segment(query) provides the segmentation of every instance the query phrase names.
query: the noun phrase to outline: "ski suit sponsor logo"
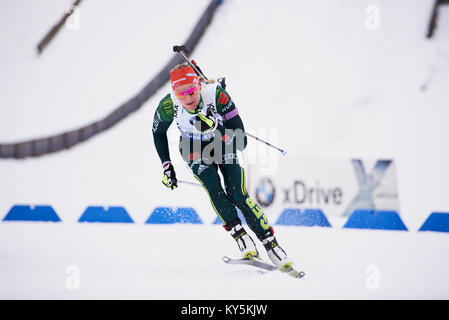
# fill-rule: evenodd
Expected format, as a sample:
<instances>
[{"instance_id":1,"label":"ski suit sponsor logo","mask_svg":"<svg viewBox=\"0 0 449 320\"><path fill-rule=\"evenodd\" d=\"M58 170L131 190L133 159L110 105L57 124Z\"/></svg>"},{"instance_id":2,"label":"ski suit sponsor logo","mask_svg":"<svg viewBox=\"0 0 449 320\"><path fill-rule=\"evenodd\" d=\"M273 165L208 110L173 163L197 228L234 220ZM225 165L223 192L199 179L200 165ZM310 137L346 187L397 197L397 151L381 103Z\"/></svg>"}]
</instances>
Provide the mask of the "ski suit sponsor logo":
<instances>
[{"instance_id":1,"label":"ski suit sponsor logo","mask_svg":"<svg viewBox=\"0 0 449 320\"><path fill-rule=\"evenodd\" d=\"M178 105L174 105L173 107L174 113L174 118L177 118L178 114L178 110L179 106Z\"/></svg>"},{"instance_id":2,"label":"ski suit sponsor logo","mask_svg":"<svg viewBox=\"0 0 449 320\"><path fill-rule=\"evenodd\" d=\"M230 136L225 134L221 139L222 141L227 142L232 138Z\"/></svg>"},{"instance_id":3,"label":"ski suit sponsor logo","mask_svg":"<svg viewBox=\"0 0 449 320\"><path fill-rule=\"evenodd\" d=\"M159 113L160 112L156 112L156 116L154 118L152 130L154 134L156 132L161 120Z\"/></svg>"},{"instance_id":4,"label":"ski suit sponsor logo","mask_svg":"<svg viewBox=\"0 0 449 320\"><path fill-rule=\"evenodd\" d=\"M229 96L227 95L223 92L221 92L220 95L220 99L217 101L221 104L227 104L229 100Z\"/></svg>"},{"instance_id":5,"label":"ski suit sponsor logo","mask_svg":"<svg viewBox=\"0 0 449 320\"><path fill-rule=\"evenodd\" d=\"M198 170L198 175L202 175L200 174L209 166L205 165L199 165Z\"/></svg>"},{"instance_id":6,"label":"ski suit sponsor logo","mask_svg":"<svg viewBox=\"0 0 449 320\"><path fill-rule=\"evenodd\" d=\"M263 211L258 205L252 198L248 197L246 200L246 203L255 215L258 220L260 220L260 224L263 229L265 230L269 230L270 226L266 217Z\"/></svg>"},{"instance_id":7,"label":"ski suit sponsor logo","mask_svg":"<svg viewBox=\"0 0 449 320\"><path fill-rule=\"evenodd\" d=\"M185 131L178 127L182 136L185 138L188 138L194 140L198 140L203 141L212 139L215 137L215 133L213 132L203 134L201 133L194 133Z\"/></svg>"},{"instance_id":8,"label":"ski suit sponsor logo","mask_svg":"<svg viewBox=\"0 0 449 320\"><path fill-rule=\"evenodd\" d=\"M189 160L194 160L200 157L201 156L199 152L193 152L195 153L191 153L189 156Z\"/></svg>"},{"instance_id":9,"label":"ski suit sponsor logo","mask_svg":"<svg viewBox=\"0 0 449 320\"><path fill-rule=\"evenodd\" d=\"M233 163L232 159L233 160L238 160L238 157L236 153L228 153L224 154L222 159L223 163Z\"/></svg>"}]
</instances>

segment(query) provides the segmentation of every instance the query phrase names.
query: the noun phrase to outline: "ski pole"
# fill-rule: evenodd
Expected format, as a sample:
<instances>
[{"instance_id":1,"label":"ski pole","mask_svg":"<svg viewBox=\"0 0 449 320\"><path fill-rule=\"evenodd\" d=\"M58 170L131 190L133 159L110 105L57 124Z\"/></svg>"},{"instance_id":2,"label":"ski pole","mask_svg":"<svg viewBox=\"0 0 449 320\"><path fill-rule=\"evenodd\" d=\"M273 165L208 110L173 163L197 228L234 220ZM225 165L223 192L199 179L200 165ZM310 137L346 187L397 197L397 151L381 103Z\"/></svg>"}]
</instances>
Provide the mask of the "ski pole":
<instances>
[{"instance_id":1,"label":"ski pole","mask_svg":"<svg viewBox=\"0 0 449 320\"><path fill-rule=\"evenodd\" d=\"M178 178L177 182L185 184L187 184L200 187L202 186L198 183L196 183L188 181L180 180Z\"/></svg>"},{"instance_id":2,"label":"ski pole","mask_svg":"<svg viewBox=\"0 0 449 320\"><path fill-rule=\"evenodd\" d=\"M196 73L202 76L205 80L209 80L208 79L201 70L190 61L182 51L187 51L184 45L179 46L175 45L174 47L173 45L173 51L177 53L194 69Z\"/></svg>"},{"instance_id":3,"label":"ski pole","mask_svg":"<svg viewBox=\"0 0 449 320\"><path fill-rule=\"evenodd\" d=\"M246 135L251 137L257 140L258 141L263 143L279 151L285 156L287 152L284 150L272 145L272 144L269 143L247 132L245 132Z\"/></svg>"}]
</instances>

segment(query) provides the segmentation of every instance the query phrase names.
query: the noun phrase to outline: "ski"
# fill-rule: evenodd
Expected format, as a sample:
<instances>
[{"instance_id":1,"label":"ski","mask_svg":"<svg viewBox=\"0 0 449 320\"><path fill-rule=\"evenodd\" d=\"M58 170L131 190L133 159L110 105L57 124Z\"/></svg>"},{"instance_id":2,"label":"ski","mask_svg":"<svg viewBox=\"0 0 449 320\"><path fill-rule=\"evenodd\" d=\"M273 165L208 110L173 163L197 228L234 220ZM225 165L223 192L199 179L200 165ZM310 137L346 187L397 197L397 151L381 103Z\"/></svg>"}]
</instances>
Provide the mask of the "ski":
<instances>
[{"instance_id":1,"label":"ski","mask_svg":"<svg viewBox=\"0 0 449 320\"><path fill-rule=\"evenodd\" d=\"M241 264L248 265L263 269L268 271L272 271L278 269L277 267L262 260L257 258L251 259L247 258L233 259L226 256L223 256L223 261L228 264Z\"/></svg>"},{"instance_id":2,"label":"ski","mask_svg":"<svg viewBox=\"0 0 449 320\"><path fill-rule=\"evenodd\" d=\"M228 264L241 264L253 266L262 269L269 271L279 270L277 267L260 259L256 258L251 259L247 258L233 259L226 256L223 256L223 261ZM289 265L284 271L280 270L282 272L286 273L290 276L294 277L295 278L303 278L306 274L302 271L298 271L294 269Z\"/></svg>"}]
</instances>

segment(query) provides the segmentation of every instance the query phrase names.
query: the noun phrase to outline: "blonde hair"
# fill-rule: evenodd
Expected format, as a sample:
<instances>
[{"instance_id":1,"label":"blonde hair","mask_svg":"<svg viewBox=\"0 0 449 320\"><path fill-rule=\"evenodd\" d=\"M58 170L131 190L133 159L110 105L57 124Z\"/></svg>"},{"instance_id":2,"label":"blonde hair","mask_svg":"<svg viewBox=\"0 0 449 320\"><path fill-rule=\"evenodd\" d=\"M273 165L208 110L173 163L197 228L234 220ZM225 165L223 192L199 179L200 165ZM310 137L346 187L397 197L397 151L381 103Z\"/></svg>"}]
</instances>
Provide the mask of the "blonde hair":
<instances>
[{"instance_id":1,"label":"blonde hair","mask_svg":"<svg viewBox=\"0 0 449 320\"><path fill-rule=\"evenodd\" d=\"M215 83L215 80L213 79L206 80L202 75L198 75L198 78L200 82L207 83L205 84ZM175 70L177 70L187 66L191 66L186 62L183 62L183 63L176 65L172 70L171 68L170 73L174 71Z\"/></svg>"}]
</instances>

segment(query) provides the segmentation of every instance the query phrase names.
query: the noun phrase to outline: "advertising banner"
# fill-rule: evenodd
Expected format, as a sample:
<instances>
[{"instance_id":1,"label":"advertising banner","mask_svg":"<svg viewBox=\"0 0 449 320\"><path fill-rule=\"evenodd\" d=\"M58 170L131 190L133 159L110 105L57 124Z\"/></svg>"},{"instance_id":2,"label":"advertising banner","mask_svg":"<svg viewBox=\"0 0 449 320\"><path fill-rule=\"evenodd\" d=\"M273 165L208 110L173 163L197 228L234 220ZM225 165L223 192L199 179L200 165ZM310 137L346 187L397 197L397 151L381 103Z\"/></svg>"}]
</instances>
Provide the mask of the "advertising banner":
<instances>
[{"instance_id":1,"label":"advertising banner","mask_svg":"<svg viewBox=\"0 0 449 320\"><path fill-rule=\"evenodd\" d=\"M385 159L301 158L297 157L285 157L275 171L271 171L264 167L257 164L250 164L246 166L249 173L248 186L249 192L262 207L272 223L289 225L330 226L338 226L364 228L395 229L406 229L399 216L400 212L399 206L395 164L393 160Z\"/></svg>"}]
</instances>

